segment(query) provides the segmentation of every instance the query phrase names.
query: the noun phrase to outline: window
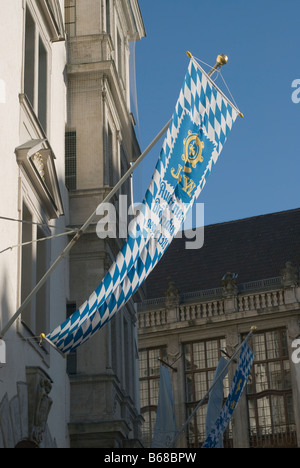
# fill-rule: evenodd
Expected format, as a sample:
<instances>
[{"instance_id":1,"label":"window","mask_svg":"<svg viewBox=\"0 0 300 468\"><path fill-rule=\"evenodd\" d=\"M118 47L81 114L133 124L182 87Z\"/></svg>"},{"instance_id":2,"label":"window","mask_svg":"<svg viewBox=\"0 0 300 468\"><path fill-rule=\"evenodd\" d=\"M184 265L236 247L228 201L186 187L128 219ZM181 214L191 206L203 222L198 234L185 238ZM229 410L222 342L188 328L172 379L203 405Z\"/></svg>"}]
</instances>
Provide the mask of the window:
<instances>
[{"instance_id":1,"label":"window","mask_svg":"<svg viewBox=\"0 0 300 468\"><path fill-rule=\"evenodd\" d=\"M150 447L152 441L156 416L158 400L160 369L160 365L159 357L163 360L167 361L166 350L165 346L160 348L140 350L139 353L139 364L140 368L139 372L140 380L140 399L141 413L145 421L142 426L142 441L145 447Z\"/></svg>"},{"instance_id":2,"label":"window","mask_svg":"<svg viewBox=\"0 0 300 468\"><path fill-rule=\"evenodd\" d=\"M22 246L22 256L21 279L21 303L23 303L30 293L33 281L33 246L32 242L33 238L33 218L26 205L23 203L22 244L28 244ZM22 314L22 321L31 329L33 324L32 310L32 306L30 303L24 310Z\"/></svg>"},{"instance_id":3,"label":"window","mask_svg":"<svg viewBox=\"0 0 300 468\"><path fill-rule=\"evenodd\" d=\"M23 203L22 232L22 248L21 277L21 302L23 303L35 286L43 276L49 267L49 260L48 243L45 241L38 241L50 234L40 226L38 226L31 211L25 203ZM23 311L21 317L22 321L34 336L38 336L47 329L47 323L49 306L48 283L46 283L39 291L36 295Z\"/></svg>"},{"instance_id":4,"label":"window","mask_svg":"<svg viewBox=\"0 0 300 468\"><path fill-rule=\"evenodd\" d=\"M132 182L131 177L127 177L129 178L122 184L120 191L121 194L127 195L128 204L128 208L131 203L131 197L132 191L131 186ZM121 159L121 177L123 177L127 172L130 168L130 164L128 163L126 155L123 146L121 145L120 153Z\"/></svg>"},{"instance_id":5,"label":"window","mask_svg":"<svg viewBox=\"0 0 300 468\"><path fill-rule=\"evenodd\" d=\"M73 375L77 373L77 352L78 351L74 350L67 355L67 371L68 375ZM67 303L66 310L66 318L68 318L75 313L77 309L76 304L75 302L69 302L71 303Z\"/></svg>"},{"instance_id":6,"label":"window","mask_svg":"<svg viewBox=\"0 0 300 468\"><path fill-rule=\"evenodd\" d=\"M128 324L127 320L123 317L123 322L124 344L124 360L125 382L125 389L127 392L127 394L131 395L132 393L132 367L131 365L133 357L132 354L132 342L130 338L130 333Z\"/></svg>"},{"instance_id":7,"label":"window","mask_svg":"<svg viewBox=\"0 0 300 468\"><path fill-rule=\"evenodd\" d=\"M65 25L67 33L69 37L72 37L76 36L76 0L66 0L65 3Z\"/></svg>"},{"instance_id":8,"label":"window","mask_svg":"<svg viewBox=\"0 0 300 468\"><path fill-rule=\"evenodd\" d=\"M39 241L44 238L45 238L46 234L41 228L42 227L37 227L36 234L36 238L38 242L36 244L36 284L40 281L48 269L49 265L47 251L47 241ZM47 329L48 298L47 290L48 286L46 282L41 288L36 295L36 317L35 330L37 333L39 335Z\"/></svg>"},{"instance_id":9,"label":"window","mask_svg":"<svg viewBox=\"0 0 300 468\"><path fill-rule=\"evenodd\" d=\"M26 9L25 32L25 52L24 75L24 91L39 121L45 132L47 131L47 84L48 72L48 54L44 43L32 16L28 8Z\"/></svg>"},{"instance_id":10,"label":"window","mask_svg":"<svg viewBox=\"0 0 300 468\"><path fill-rule=\"evenodd\" d=\"M65 179L66 185L69 190L76 190L76 131L69 131L65 133Z\"/></svg>"},{"instance_id":11,"label":"window","mask_svg":"<svg viewBox=\"0 0 300 468\"><path fill-rule=\"evenodd\" d=\"M109 34L111 33L110 18L110 0L106 0L106 30L107 34Z\"/></svg>"},{"instance_id":12,"label":"window","mask_svg":"<svg viewBox=\"0 0 300 468\"><path fill-rule=\"evenodd\" d=\"M47 53L44 45L40 37L39 39L39 56L38 87L38 117L45 131L46 131L47 117Z\"/></svg>"},{"instance_id":13,"label":"window","mask_svg":"<svg viewBox=\"0 0 300 468\"><path fill-rule=\"evenodd\" d=\"M184 346L185 377L186 393L186 399L187 416L188 418L198 403L204 396L207 392L212 384L215 371L221 356L220 348L225 346L225 339L214 339L216 340L203 341L186 344ZM207 404L203 404L198 410L188 427L188 447L199 447L204 441L206 437L205 428ZM224 378L224 396L228 396L228 377ZM228 439L231 430L231 425L224 435ZM229 440L224 440L224 446L228 446Z\"/></svg>"},{"instance_id":14,"label":"window","mask_svg":"<svg viewBox=\"0 0 300 468\"><path fill-rule=\"evenodd\" d=\"M122 77L123 73L122 63L123 59L122 41L121 38L119 31L117 29L117 44L118 64L118 68L119 76Z\"/></svg>"},{"instance_id":15,"label":"window","mask_svg":"<svg viewBox=\"0 0 300 468\"><path fill-rule=\"evenodd\" d=\"M105 183L108 185L112 187L114 184L115 179L114 168L114 154L113 133L110 125L108 123L106 138L106 150L105 171Z\"/></svg>"},{"instance_id":16,"label":"window","mask_svg":"<svg viewBox=\"0 0 300 468\"><path fill-rule=\"evenodd\" d=\"M35 57L35 25L31 14L27 8L26 13L26 18L25 35L26 33L25 42L25 67L24 86L24 90L32 106L34 106L34 79Z\"/></svg>"},{"instance_id":17,"label":"window","mask_svg":"<svg viewBox=\"0 0 300 468\"><path fill-rule=\"evenodd\" d=\"M290 364L288 354L287 336L285 328L257 334L253 335L253 348L255 355L255 359L250 380L247 386L247 394L249 415L250 435L250 443L252 447L265 447L296 446L296 430L293 411L291 375Z\"/></svg>"}]
</instances>

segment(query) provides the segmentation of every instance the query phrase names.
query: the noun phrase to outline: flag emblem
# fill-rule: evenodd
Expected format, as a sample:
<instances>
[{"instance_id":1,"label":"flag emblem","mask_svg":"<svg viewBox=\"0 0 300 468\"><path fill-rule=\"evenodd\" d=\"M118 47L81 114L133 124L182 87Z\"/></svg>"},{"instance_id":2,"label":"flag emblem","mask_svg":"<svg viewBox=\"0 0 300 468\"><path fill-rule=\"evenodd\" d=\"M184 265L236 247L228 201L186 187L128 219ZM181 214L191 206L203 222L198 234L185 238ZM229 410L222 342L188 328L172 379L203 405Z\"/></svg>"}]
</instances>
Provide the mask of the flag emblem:
<instances>
[{"instance_id":1,"label":"flag emblem","mask_svg":"<svg viewBox=\"0 0 300 468\"><path fill-rule=\"evenodd\" d=\"M166 171L166 178L174 191L178 202L189 203L195 194L200 182L204 179L205 170L215 151L217 146L207 135L205 129L196 124L191 126L191 122L189 116L183 120L181 128L188 127L187 136L183 140L179 139L177 143L174 147L174 152L179 157L173 159L173 165L171 169L171 175ZM183 144L184 152L180 157L180 145Z\"/></svg>"},{"instance_id":2,"label":"flag emblem","mask_svg":"<svg viewBox=\"0 0 300 468\"><path fill-rule=\"evenodd\" d=\"M187 161L195 169L198 162L203 162L202 151L204 147L204 143L200 140L198 134L194 134L189 130L189 136L184 142L185 148L185 152L182 156L183 161L186 163L184 170L184 172L189 172L187 173L193 172L191 168L187 166Z\"/></svg>"}]
</instances>

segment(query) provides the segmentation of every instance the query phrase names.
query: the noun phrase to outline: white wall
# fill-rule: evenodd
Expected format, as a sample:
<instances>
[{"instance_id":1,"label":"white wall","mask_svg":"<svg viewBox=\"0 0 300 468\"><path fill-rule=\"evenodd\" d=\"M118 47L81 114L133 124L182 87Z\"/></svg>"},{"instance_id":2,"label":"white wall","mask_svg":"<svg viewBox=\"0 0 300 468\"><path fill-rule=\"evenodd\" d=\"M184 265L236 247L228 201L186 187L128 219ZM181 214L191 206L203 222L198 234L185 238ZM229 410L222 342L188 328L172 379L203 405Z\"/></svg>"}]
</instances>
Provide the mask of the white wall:
<instances>
[{"instance_id":1,"label":"white wall","mask_svg":"<svg viewBox=\"0 0 300 468\"><path fill-rule=\"evenodd\" d=\"M25 0L0 0L0 169L0 216L19 219L19 169L14 151L23 141L27 129L21 128L19 95L22 91L22 56L24 45L24 10ZM58 447L68 447L67 424L69 420L69 396L68 379L65 372L66 361L54 350L50 350L50 359L42 353L19 333L21 324L15 323L5 335L7 362L0 370L0 404L6 392L10 400L17 394L17 382L26 382L26 366L36 366L41 368L51 377L53 384L50 396L54 402L48 418L48 423L51 434L56 441ZM64 139L66 108L66 92L63 76L66 58L65 42L52 43L51 86L50 95L51 119L47 135L56 157L55 162L65 213L68 214L67 193L64 187ZM0 324L1 330L18 308L20 293L20 248L0 254ZM49 332L65 319L68 290L68 269L67 262L63 261L58 269L53 273L50 283L50 328L45 333ZM21 224L0 219L0 250L20 242ZM64 248L67 238L51 241L51 262L55 260ZM68 220L67 215L57 220L50 220L51 225L56 223L63 231ZM63 11L64 0L59 0ZM31 134L28 130L28 141Z\"/></svg>"}]
</instances>

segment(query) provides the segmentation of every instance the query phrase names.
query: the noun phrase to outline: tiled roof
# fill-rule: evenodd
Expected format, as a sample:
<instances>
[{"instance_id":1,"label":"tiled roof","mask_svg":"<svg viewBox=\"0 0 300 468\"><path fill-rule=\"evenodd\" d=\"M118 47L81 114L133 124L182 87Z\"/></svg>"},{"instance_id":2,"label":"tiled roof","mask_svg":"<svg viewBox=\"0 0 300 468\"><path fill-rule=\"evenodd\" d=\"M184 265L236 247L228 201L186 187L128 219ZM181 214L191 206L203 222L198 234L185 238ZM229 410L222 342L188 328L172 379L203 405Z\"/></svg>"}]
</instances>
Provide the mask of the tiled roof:
<instances>
[{"instance_id":1,"label":"tiled roof","mask_svg":"<svg viewBox=\"0 0 300 468\"><path fill-rule=\"evenodd\" d=\"M300 266L300 209L296 209L207 226L204 229L204 244L202 248L197 250L186 250L185 246L186 238L175 239L157 266L145 282L146 299L158 298L165 295L169 282L173 281L181 294L184 293L219 287L225 272L238 273L237 284L268 278L278 277L286 262L290 261L296 265Z\"/></svg>"}]
</instances>

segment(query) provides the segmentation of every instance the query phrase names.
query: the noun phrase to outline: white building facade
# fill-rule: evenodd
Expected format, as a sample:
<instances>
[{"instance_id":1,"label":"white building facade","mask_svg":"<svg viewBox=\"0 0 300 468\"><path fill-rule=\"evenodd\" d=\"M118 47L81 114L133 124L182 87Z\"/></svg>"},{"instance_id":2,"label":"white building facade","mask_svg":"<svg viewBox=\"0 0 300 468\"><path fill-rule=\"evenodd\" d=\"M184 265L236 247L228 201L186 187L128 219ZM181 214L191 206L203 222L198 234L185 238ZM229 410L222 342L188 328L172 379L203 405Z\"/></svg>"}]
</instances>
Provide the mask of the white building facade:
<instances>
[{"instance_id":1,"label":"white building facade","mask_svg":"<svg viewBox=\"0 0 300 468\"><path fill-rule=\"evenodd\" d=\"M66 87L64 74L66 59L64 24L64 0L1 0L0 57L0 125L1 152L0 193L1 204L0 217L0 329L5 329L7 323L65 246L66 237L60 237L45 241L41 239L63 233L67 224L68 202L64 181L65 174L64 139L66 116ZM50 331L65 319L68 284L68 265L63 261L45 285L3 336L0 370L0 447L68 447L69 389L65 360L55 351L44 344L40 346L39 335Z\"/></svg>"}]
</instances>

